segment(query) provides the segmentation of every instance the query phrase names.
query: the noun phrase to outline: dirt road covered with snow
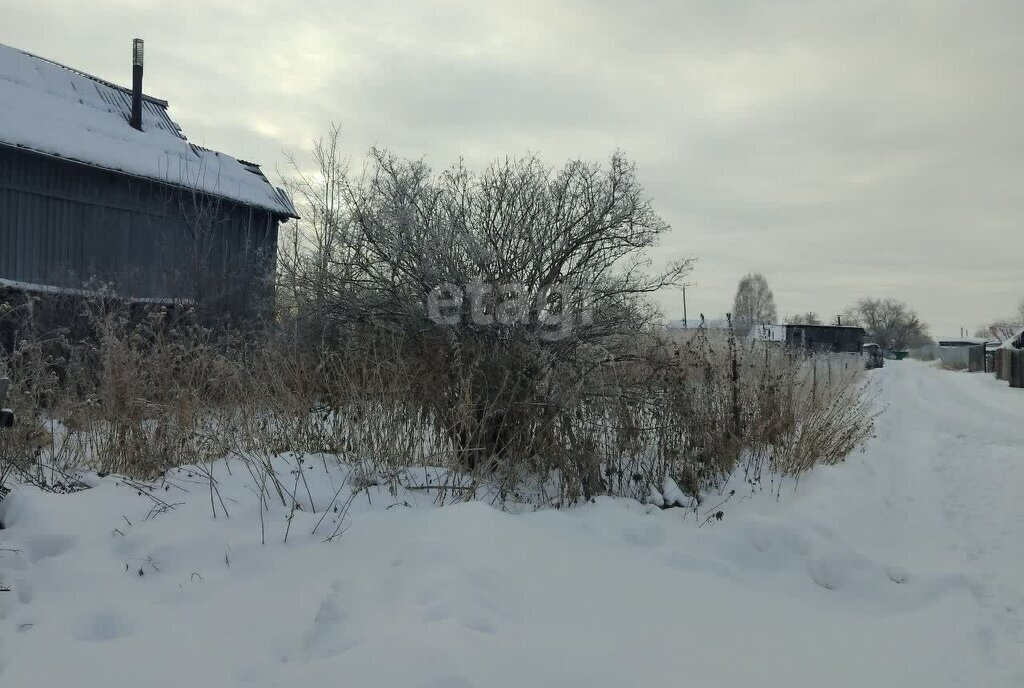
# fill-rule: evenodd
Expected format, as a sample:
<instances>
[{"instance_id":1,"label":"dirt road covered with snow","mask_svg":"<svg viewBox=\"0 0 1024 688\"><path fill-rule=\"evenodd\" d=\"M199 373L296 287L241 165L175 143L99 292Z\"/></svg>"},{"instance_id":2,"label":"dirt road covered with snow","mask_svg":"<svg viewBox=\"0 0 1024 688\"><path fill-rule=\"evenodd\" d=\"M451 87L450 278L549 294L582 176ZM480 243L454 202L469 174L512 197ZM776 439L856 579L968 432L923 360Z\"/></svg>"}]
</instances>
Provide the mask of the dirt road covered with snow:
<instances>
[{"instance_id":1,"label":"dirt road covered with snow","mask_svg":"<svg viewBox=\"0 0 1024 688\"><path fill-rule=\"evenodd\" d=\"M944 575L966 587L968 612L946 622L962 634L959 646L949 648L948 660L963 657L976 649L980 666L973 676L955 661L950 676L962 678L964 684L1024 686L1024 438L1024 391L1010 388L989 375L944 371L911 362L892 364L879 378L880 398L887 407L879 423L878 436L863 459L874 468L886 519L894 528L890 546L894 557L902 551L906 566L935 580Z\"/></svg>"},{"instance_id":2,"label":"dirt road covered with snow","mask_svg":"<svg viewBox=\"0 0 1024 688\"><path fill-rule=\"evenodd\" d=\"M108 477L92 489L66 497L19 489L0 508L0 581L11 590L0 594L0 686L428 686L432 687L685 685L690 686L1018 686L1024 677L1024 395L981 375L948 372L906 360L871 373L882 412L874 441L842 465L815 470L774 497L737 483L737 494L721 506L724 518L699 527L692 515L607 498L577 509L510 515L476 502L436 509L421 490L360 494L342 536L325 545L322 531L312 535L320 514L296 513L286 545L284 510L265 512L268 545L261 545L260 517L248 472L214 466L231 518L212 518L208 486L185 470L169 476L176 484L160 495L175 506L152 516L154 502ZM326 471L314 485L311 499L323 505L337 492L343 477Z\"/></svg>"}]
</instances>

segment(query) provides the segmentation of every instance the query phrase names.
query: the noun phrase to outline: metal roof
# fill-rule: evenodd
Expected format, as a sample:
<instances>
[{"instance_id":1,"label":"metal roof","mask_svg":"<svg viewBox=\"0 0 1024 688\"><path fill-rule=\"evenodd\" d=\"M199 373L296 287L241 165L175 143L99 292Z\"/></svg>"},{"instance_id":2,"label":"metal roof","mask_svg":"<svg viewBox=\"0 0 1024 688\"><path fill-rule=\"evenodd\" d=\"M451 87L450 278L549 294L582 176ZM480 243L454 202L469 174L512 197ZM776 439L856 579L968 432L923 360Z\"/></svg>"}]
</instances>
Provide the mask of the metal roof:
<instances>
[{"instance_id":1,"label":"metal roof","mask_svg":"<svg viewBox=\"0 0 1024 688\"><path fill-rule=\"evenodd\" d=\"M945 344L968 345L978 345L988 343L986 338L959 336L957 337L940 337L935 340L941 346Z\"/></svg>"},{"instance_id":2,"label":"metal roof","mask_svg":"<svg viewBox=\"0 0 1024 688\"><path fill-rule=\"evenodd\" d=\"M812 324L788 323L784 327L810 328L825 329L836 329L863 330L865 329L858 325L847 325L825 324Z\"/></svg>"},{"instance_id":3,"label":"metal roof","mask_svg":"<svg viewBox=\"0 0 1024 688\"><path fill-rule=\"evenodd\" d=\"M295 208L283 190L273 186L256 164L240 161L228 155L190 144L180 128L167 113L168 102L149 96L143 97L143 132L131 127L131 90L47 59L0 44L0 143L173 185L267 210L283 217L297 218Z\"/></svg>"}]
</instances>

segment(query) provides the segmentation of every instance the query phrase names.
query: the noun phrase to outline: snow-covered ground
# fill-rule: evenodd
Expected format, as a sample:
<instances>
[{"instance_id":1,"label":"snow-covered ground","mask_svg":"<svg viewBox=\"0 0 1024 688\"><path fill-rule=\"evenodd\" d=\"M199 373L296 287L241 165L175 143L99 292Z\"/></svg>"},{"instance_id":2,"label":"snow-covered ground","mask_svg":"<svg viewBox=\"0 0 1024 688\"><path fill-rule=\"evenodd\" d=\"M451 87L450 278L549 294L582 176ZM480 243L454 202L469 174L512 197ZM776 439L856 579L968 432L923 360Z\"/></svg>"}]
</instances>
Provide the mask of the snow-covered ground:
<instances>
[{"instance_id":1,"label":"snow-covered ground","mask_svg":"<svg viewBox=\"0 0 1024 688\"><path fill-rule=\"evenodd\" d=\"M608 498L571 510L510 515L476 502L435 509L427 492L372 490L355 500L336 540L321 542L339 526L333 513L311 534L321 515L296 513L285 545L285 511L279 505L266 515L264 547L252 478L241 464L213 466L229 517L213 517L208 486L198 474L175 473L166 489L148 497L108 477L92 489L64 497L20 489L0 507L0 578L12 591L0 594L0 686L150 687L163 686L628 686L1024 686L1024 394L979 374L953 373L905 360L872 373L884 411L871 445L839 467L817 469L775 497L739 490L722 508L725 518L699 527L691 515ZM341 478L308 461L309 496L320 511L334 497Z\"/></svg>"}]
</instances>

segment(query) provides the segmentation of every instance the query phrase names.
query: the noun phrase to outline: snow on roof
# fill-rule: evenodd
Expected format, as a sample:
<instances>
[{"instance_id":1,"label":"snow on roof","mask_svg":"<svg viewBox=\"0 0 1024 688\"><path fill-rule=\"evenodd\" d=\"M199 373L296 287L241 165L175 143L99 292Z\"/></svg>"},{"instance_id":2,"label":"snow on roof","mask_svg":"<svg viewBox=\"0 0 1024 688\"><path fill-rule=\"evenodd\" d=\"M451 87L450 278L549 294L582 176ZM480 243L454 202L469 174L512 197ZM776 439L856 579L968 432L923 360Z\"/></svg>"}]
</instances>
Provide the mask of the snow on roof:
<instances>
[{"instance_id":1,"label":"snow on roof","mask_svg":"<svg viewBox=\"0 0 1024 688\"><path fill-rule=\"evenodd\" d=\"M951 344L971 344L975 345L986 344L989 340L983 338L958 336L960 337L943 337L936 340L940 346Z\"/></svg>"},{"instance_id":2,"label":"snow on roof","mask_svg":"<svg viewBox=\"0 0 1024 688\"><path fill-rule=\"evenodd\" d=\"M0 288L7 288L19 291L48 294L55 294L69 296L78 296L97 297L106 295L103 291L55 286L0 278ZM115 297L123 302L132 303L166 305L178 305L185 306L195 304L192 299L141 297L130 297L118 296L115 292L109 295Z\"/></svg>"},{"instance_id":3,"label":"snow on roof","mask_svg":"<svg viewBox=\"0 0 1024 688\"><path fill-rule=\"evenodd\" d=\"M0 44L0 145L20 147L98 167L171 184L254 206L288 217L296 217L295 209L283 191L274 187L256 165L190 144L166 112L167 102L146 96L143 102L143 132L130 126L131 92L108 82L22 51Z\"/></svg>"}]
</instances>

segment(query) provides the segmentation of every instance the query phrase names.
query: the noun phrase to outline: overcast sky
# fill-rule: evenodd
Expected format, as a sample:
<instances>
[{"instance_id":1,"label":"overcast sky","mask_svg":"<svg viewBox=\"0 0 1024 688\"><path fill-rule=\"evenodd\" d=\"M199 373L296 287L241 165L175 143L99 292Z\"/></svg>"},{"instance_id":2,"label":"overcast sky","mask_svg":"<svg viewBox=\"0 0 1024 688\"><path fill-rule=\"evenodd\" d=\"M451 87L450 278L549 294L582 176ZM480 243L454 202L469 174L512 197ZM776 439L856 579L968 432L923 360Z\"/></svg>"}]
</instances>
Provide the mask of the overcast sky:
<instances>
[{"instance_id":1,"label":"overcast sky","mask_svg":"<svg viewBox=\"0 0 1024 688\"><path fill-rule=\"evenodd\" d=\"M0 41L130 86L130 42L135 35L146 39L145 92L170 101L170 112L192 141L261 163L272 177L286 149L300 153L335 120L344 127L346 148L357 162L373 144L444 167L461 156L477 167L497 156L535 152L553 165L574 157L602 160L618 147L634 159L661 215L674 226L657 258L695 256L698 261L687 296L690 313L718 317L729 309L736 284L744 272L761 271L774 289L780 314L813 310L828 319L862 296L894 296L913 305L939 336L1010 314L1024 294L1024 1L952 2L738 0L733 2L530 0L502 3L480 0L368 2L356 1L205 0L199 3L144 0L0 0ZM682 315L679 294L666 294L661 301L670 318Z\"/></svg>"}]
</instances>

